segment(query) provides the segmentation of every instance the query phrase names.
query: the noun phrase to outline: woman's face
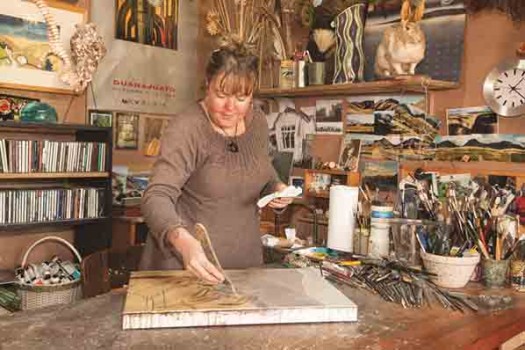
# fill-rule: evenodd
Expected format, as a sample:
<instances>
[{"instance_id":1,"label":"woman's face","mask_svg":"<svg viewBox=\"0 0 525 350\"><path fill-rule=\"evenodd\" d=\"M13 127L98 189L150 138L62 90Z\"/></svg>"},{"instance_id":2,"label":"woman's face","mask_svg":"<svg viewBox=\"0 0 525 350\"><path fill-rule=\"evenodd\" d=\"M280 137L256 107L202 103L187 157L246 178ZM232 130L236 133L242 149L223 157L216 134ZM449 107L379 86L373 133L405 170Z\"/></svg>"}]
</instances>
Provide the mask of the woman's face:
<instances>
[{"instance_id":1,"label":"woman's face","mask_svg":"<svg viewBox=\"0 0 525 350\"><path fill-rule=\"evenodd\" d=\"M216 77L209 83L206 96L204 100L210 116L215 124L224 129L228 129L235 128L238 122L245 118L251 108L252 94L247 95L237 94L229 94L221 89L220 82L220 77Z\"/></svg>"}]
</instances>

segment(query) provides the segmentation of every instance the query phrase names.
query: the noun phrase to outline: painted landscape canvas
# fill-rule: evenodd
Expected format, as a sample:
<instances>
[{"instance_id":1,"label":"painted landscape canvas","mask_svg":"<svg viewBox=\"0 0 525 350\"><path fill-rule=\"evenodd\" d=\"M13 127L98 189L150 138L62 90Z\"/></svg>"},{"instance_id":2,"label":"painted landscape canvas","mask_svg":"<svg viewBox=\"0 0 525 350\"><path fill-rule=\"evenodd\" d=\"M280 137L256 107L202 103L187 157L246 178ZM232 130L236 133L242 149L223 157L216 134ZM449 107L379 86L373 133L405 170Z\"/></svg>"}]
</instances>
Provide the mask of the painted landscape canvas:
<instances>
[{"instance_id":1,"label":"painted landscape canvas","mask_svg":"<svg viewBox=\"0 0 525 350\"><path fill-rule=\"evenodd\" d=\"M117 39L125 40L152 46L175 50L177 50L179 0L116 0L116 15L115 22Z\"/></svg>"},{"instance_id":2,"label":"painted landscape canvas","mask_svg":"<svg viewBox=\"0 0 525 350\"><path fill-rule=\"evenodd\" d=\"M473 161L485 161L516 162L521 163L525 162L525 137L521 135L489 134L481 135L477 134L475 135L447 136L438 136L435 140L435 159L442 161L462 161L466 162Z\"/></svg>"},{"instance_id":3,"label":"painted landscape canvas","mask_svg":"<svg viewBox=\"0 0 525 350\"><path fill-rule=\"evenodd\" d=\"M32 20L25 18L0 13L0 66L4 67L34 69L49 71L60 71L62 64L61 59L53 53L47 39L47 28L45 22L37 20Z\"/></svg>"},{"instance_id":4,"label":"painted landscape canvas","mask_svg":"<svg viewBox=\"0 0 525 350\"><path fill-rule=\"evenodd\" d=\"M362 177L362 183L367 186L370 190L374 190L377 188L384 190L397 190L397 185L398 163L394 161L386 161L382 162L376 161L371 161L369 162L363 163L361 171Z\"/></svg>"},{"instance_id":5,"label":"painted landscape canvas","mask_svg":"<svg viewBox=\"0 0 525 350\"><path fill-rule=\"evenodd\" d=\"M347 99L346 118L346 122L345 133L366 133L380 135L390 135L394 134L405 135L422 135L430 143L438 133L440 125L439 119L428 115L425 111L427 106L425 97L421 94L410 94L406 95L384 95L357 97L351 97Z\"/></svg>"},{"instance_id":6,"label":"painted landscape canvas","mask_svg":"<svg viewBox=\"0 0 525 350\"><path fill-rule=\"evenodd\" d=\"M489 108L485 106L481 107L460 108L452 109L447 109L447 126L449 135L491 134L495 134L498 133L498 115Z\"/></svg>"},{"instance_id":7,"label":"painted landscape canvas","mask_svg":"<svg viewBox=\"0 0 525 350\"><path fill-rule=\"evenodd\" d=\"M356 134L347 134L345 137L345 143L353 139L357 139L361 140L361 160L392 160L396 161L401 160L429 160L433 159L434 150L429 145L429 144L420 137L412 136L393 135L387 136L376 135Z\"/></svg>"}]
</instances>

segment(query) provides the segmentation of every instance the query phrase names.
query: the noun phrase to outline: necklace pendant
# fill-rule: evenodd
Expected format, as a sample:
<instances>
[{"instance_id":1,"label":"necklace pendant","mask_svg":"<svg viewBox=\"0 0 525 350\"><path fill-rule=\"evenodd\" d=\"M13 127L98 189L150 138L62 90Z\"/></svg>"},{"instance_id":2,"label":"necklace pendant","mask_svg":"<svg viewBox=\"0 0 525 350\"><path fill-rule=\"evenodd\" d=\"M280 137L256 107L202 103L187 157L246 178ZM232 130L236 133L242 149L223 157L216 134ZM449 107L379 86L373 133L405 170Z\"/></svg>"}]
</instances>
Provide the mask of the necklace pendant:
<instances>
[{"instance_id":1,"label":"necklace pendant","mask_svg":"<svg viewBox=\"0 0 525 350\"><path fill-rule=\"evenodd\" d=\"M227 146L227 150L230 152L235 153L239 152L239 147L237 143L232 140L232 141L229 142Z\"/></svg>"}]
</instances>

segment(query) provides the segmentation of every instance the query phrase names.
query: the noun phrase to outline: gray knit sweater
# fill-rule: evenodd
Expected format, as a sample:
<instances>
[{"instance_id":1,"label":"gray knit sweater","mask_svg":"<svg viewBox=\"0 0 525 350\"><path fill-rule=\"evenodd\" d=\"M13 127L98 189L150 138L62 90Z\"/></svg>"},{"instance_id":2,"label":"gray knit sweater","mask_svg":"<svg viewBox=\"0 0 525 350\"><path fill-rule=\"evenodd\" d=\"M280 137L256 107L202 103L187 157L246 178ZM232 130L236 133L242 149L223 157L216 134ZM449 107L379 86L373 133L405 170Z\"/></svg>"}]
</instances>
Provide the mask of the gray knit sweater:
<instances>
[{"instance_id":1,"label":"gray knit sweater","mask_svg":"<svg viewBox=\"0 0 525 350\"><path fill-rule=\"evenodd\" d=\"M143 196L142 212L150 231L141 261L141 269L153 270L178 269L183 267L180 255L167 246L165 238L168 231L173 228L183 226L193 233L194 223L202 223L207 228L213 245L223 268L242 268L260 265L262 260L258 213L256 202L261 195L274 189L278 179L268 155L268 128L263 115L252 113L246 117L246 132L236 138L240 151L234 154L226 149L229 139L215 131L207 119L201 106L196 103L185 112L175 116L163 134L160 155L154 166L148 187Z\"/></svg>"}]
</instances>

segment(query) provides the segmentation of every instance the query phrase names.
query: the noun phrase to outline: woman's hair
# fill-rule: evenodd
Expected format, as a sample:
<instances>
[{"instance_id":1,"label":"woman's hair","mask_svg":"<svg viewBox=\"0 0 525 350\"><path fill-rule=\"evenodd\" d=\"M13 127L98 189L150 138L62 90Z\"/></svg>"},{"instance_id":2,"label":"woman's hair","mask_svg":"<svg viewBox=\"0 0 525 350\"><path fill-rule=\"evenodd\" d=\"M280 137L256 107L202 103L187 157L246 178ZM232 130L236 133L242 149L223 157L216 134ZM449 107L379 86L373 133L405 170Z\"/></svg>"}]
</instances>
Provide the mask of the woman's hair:
<instances>
[{"instance_id":1,"label":"woman's hair","mask_svg":"<svg viewBox=\"0 0 525 350\"><path fill-rule=\"evenodd\" d=\"M228 95L251 95L258 78L258 57L252 54L245 45L238 43L228 43L213 52L207 64L206 71L206 78L208 85L215 78L219 79L218 84L220 91Z\"/></svg>"}]
</instances>

